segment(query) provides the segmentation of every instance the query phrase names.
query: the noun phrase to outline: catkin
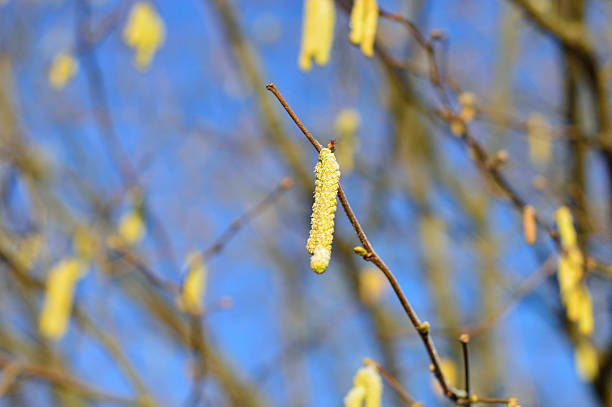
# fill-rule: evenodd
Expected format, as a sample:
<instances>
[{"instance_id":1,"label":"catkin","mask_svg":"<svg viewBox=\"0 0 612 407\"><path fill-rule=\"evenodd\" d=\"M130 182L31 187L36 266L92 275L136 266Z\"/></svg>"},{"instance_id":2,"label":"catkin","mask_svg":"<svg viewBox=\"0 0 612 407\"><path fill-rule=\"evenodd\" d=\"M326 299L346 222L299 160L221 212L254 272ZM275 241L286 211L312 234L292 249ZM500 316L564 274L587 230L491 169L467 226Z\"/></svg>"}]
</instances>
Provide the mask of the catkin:
<instances>
[{"instance_id":1,"label":"catkin","mask_svg":"<svg viewBox=\"0 0 612 407\"><path fill-rule=\"evenodd\" d=\"M565 250L559 259L557 276L558 278L562 302L565 307L567 318L571 321L577 324L578 332L583 335L588 336L592 334L594 327L594 323L591 297L583 278L585 261L582 253L577 245L577 236L570 210L567 207L563 206L556 211L555 216L560 237Z\"/></svg>"},{"instance_id":2,"label":"catkin","mask_svg":"<svg viewBox=\"0 0 612 407\"><path fill-rule=\"evenodd\" d=\"M46 295L42 311L39 318L39 329L42 335L48 338L56 340L62 337L66 330L72 307L74 289L77 282L84 273L86 265L83 261L75 258L66 259L57 264L50 272L46 285Z\"/></svg>"},{"instance_id":3,"label":"catkin","mask_svg":"<svg viewBox=\"0 0 612 407\"><path fill-rule=\"evenodd\" d=\"M333 0L305 0L302 33L302 39L298 63L299 67L302 71L309 71L312 66L312 58L319 65L324 65L329 61L333 40L335 21L335 10Z\"/></svg>"},{"instance_id":4,"label":"catkin","mask_svg":"<svg viewBox=\"0 0 612 407\"><path fill-rule=\"evenodd\" d=\"M361 407L362 403L365 399L365 407L380 407L382 394L382 380L377 370L374 366L370 365L359 369L354 378L353 388L349 391L344 399L345 407Z\"/></svg>"},{"instance_id":5,"label":"catkin","mask_svg":"<svg viewBox=\"0 0 612 407\"><path fill-rule=\"evenodd\" d=\"M561 240L563 244L566 249L570 249L577 246L577 237L576 232L573 225L573 218L571 212L566 206L562 206L556 211L555 216Z\"/></svg>"},{"instance_id":6,"label":"catkin","mask_svg":"<svg viewBox=\"0 0 612 407\"><path fill-rule=\"evenodd\" d=\"M318 162L315 168L316 179L315 186L314 203L312 208L311 227L310 234L307 243L307 249L311 256L311 268L318 273L322 273L327 269L331 254L331 244L333 239L334 225L334 220L336 209L336 198L338 190L340 173L338 164L334 154L327 148L323 148L320 152Z\"/></svg>"},{"instance_id":7,"label":"catkin","mask_svg":"<svg viewBox=\"0 0 612 407\"><path fill-rule=\"evenodd\" d=\"M196 251L189 254L187 259L188 269L184 282L181 288L181 295L178 301L179 305L184 311L194 315L198 315L202 312L203 308L202 302L206 289L207 270L201 253Z\"/></svg>"},{"instance_id":8,"label":"catkin","mask_svg":"<svg viewBox=\"0 0 612 407\"><path fill-rule=\"evenodd\" d=\"M151 3L143 1L138 1L131 9L127 24L123 32L123 39L126 44L134 49L134 64L139 70L144 71L149 67L155 54L165 40L165 26L162 19Z\"/></svg>"},{"instance_id":9,"label":"catkin","mask_svg":"<svg viewBox=\"0 0 612 407\"><path fill-rule=\"evenodd\" d=\"M71 78L75 76L78 71L79 66L78 62L71 53L60 52L54 58L48 73L48 80L51 86L55 90L60 90L64 88Z\"/></svg>"},{"instance_id":10,"label":"catkin","mask_svg":"<svg viewBox=\"0 0 612 407\"><path fill-rule=\"evenodd\" d=\"M523 222L524 234L527 244L532 245L535 243L537 236L537 227L535 213L535 209L531 206L524 206L523 213Z\"/></svg>"},{"instance_id":11,"label":"catkin","mask_svg":"<svg viewBox=\"0 0 612 407\"><path fill-rule=\"evenodd\" d=\"M350 26L351 30L349 38L352 43L360 45L363 54L369 57L373 57L374 53L374 45L376 33L378 16L379 11L376 0L355 0L351 13L350 20Z\"/></svg>"}]
</instances>

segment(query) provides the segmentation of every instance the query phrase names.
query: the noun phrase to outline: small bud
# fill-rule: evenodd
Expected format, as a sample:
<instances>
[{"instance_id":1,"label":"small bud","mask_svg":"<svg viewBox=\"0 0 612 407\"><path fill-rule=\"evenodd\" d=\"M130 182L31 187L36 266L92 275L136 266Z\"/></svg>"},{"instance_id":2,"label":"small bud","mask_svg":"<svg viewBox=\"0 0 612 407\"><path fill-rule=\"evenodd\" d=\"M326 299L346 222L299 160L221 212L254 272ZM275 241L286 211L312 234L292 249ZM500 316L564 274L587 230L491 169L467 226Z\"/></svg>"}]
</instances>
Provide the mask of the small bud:
<instances>
[{"instance_id":1,"label":"small bud","mask_svg":"<svg viewBox=\"0 0 612 407\"><path fill-rule=\"evenodd\" d=\"M429 322L425 321L422 323L421 323L417 329L420 334L424 335L428 333L429 333L430 326Z\"/></svg>"},{"instance_id":2,"label":"small bud","mask_svg":"<svg viewBox=\"0 0 612 407\"><path fill-rule=\"evenodd\" d=\"M496 154L496 160L501 164L506 163L508 159L508 152L505 150L499 150Z\"/></svg>"},{"instance_id":3,"label":"small bud","mask_svg":"<svg viewBox=\"0 0 612 407\"><path fill-rule=\"evenodd\" d=\"M444 35L441 30L437 29L433 29L431 33L431 39L435 40L439 40L444 38Z\"/></svg>"},{"instance_id":4,"label":"small bud","mask_svg":"<svg viewBox=\"0 0 612 407\"><path fill-rule=\"evenodd\" d=\"M367 250L364 248L360 246L357 246L353 248L354 253L361 256L366 256L367 254Z\"/></svg>"},{"instance_id":5,"label":"small bud","mask_svg":"<svg viewBox=\"0 0 612 407\"><path fill-rule=\"evenodd\" d=\"M292 187L294 182L293 183L293 179L290 177L286 177L282 179L280 183L280 187L283 189L288 189Z\"/></svg>"}]
</instances>

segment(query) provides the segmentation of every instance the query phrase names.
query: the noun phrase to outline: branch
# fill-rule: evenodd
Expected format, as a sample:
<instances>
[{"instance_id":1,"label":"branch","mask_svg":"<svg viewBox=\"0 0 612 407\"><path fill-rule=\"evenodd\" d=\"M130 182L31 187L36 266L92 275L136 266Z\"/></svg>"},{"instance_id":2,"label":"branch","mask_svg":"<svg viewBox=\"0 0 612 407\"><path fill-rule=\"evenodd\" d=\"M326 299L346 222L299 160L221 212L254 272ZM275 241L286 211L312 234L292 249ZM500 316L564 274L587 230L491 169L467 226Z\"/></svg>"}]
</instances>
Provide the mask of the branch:
<instances>
[{"instance_id":1,"label":"branch","mask_svg":"<svg viewBox=\"0 0 612 407\"><path fill-rule=\"evenodd\" d=\"M338 196L346 214L358 237L367 252L364 256L364 260L371 262L379 268L385 275L392 287L410 321L415 329L419 334L430 358L435 376L443 390L444 394L451 400L456 402L459 398L455 391L451 389L447 382L441 369L439 357L429 332L429 324L421 321L407 299L400 286L395 276L381 258L377 255L350 206L343 189L340 185L338 191ZM266 87L269 91L273 93L295 123L317 151L322 150L320 145L302 123L296 115L273 83L269 83Z\"/></svg>"}]
</instances>

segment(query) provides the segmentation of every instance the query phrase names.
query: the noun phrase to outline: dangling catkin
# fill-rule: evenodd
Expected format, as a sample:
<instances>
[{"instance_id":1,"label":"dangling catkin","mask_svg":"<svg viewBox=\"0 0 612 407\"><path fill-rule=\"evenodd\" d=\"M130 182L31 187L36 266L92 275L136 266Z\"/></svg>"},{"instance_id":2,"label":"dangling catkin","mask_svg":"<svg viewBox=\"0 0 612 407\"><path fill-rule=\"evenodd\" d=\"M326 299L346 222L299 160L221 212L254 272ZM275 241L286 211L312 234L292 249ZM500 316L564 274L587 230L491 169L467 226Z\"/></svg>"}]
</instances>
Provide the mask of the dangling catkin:
<instances>
[{"instance_id":1,"label":"dangling catkin","mask_svg":"<svg viewBox=\"0 0 612 407\"><path fill-rule=\"evenodd\" d=\"M307 250L312 255L311 260L311 268L317 273L322 273L327 269L331 254L331 244L333 239L334 225L334 220L336 208L336 198L338 190L340 173L338 164L334 154L327 148L323 148L320 152L318 162L315 168L316 180L315 186L314 203L312 209L311 226L310 235L307 242Z\"/></svg>"},{"instance_id":2,"label":"dangling catkin","mask_svg":"<svg viewBox=\"0 0 612 407\"><path fill-rule=\"evenodd\" d=\"M382 394L382 380L377 370L374 366L369 365L359 369L354 378L354 386L347 394L344 400L345 407L361 407L363 401L365 400L365 407L380 407Z\"/></svg>"},{"instance_id":3,"label":"dangling catkin","mask_svg":"<svg viewBox=\"0 0 612 407\"><path fill-rule=\"evenodd\" d=\"M85 270L86 264L82 261L75 258L65 259L52 268L49 274L46 285L46 293L43 308L39 318L39 329L41 334L48 338L56 340L62 337L66 330L72 309L74 289L77 282L82 276Z\"/></svg>"},{"instance_id":4,"label":"dangling catkin","mask_svg":"<svg viewBox=\"0 0 612 407\"><path fill-rule=\"evenodd\" d=\"M350 20L350 26L351 30L349 39L353 44L361 45L361 49L364 55L371 57L374 55L374 44L376 33L378 16L379 12L376 0L355 0L351 13Z\"/></svg>"},{"instance_id":5,"label":"dangling catkin","mask_svg":"<svg viewBox=\"0 0 612 407\"><path fill-rule=\"evenodd\" d=\"M305 0L302 33L302 39L300 52L298 61L299 67L302 71L309 71L312 66L312 58L319 65L325 65L329 60L333 39L335 20L335 10L333 0Z\"/></svg>"}]
</instances>

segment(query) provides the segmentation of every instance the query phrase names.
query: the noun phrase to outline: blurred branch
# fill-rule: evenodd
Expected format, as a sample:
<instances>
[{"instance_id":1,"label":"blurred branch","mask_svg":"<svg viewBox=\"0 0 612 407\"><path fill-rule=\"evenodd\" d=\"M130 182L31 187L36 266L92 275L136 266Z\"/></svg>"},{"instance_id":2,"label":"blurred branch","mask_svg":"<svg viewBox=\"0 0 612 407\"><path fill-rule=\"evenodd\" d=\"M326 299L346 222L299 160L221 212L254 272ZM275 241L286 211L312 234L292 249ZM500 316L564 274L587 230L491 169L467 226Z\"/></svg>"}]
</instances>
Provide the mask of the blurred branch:
<instances>
[{"instance_id":1,"label":"blurred branch","mask_svg":"<svg viewBox=\"0 0 612 407\"><path fill-rule=\"evenodd\" d=\"M14 359L6 353L0 351L0 366L7 368L14 369L13 374L17 373L15 378L36 378L45 380L51 384L71 390L79 394L92 401L103 403L110 403L123 406L138 406L143 407L148 405L144 400L135 400L102 391L64 372L36 364L20 362Z\"/></svg>"}]
</instances>

